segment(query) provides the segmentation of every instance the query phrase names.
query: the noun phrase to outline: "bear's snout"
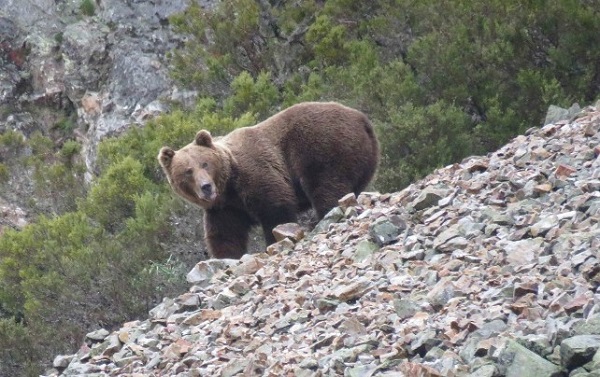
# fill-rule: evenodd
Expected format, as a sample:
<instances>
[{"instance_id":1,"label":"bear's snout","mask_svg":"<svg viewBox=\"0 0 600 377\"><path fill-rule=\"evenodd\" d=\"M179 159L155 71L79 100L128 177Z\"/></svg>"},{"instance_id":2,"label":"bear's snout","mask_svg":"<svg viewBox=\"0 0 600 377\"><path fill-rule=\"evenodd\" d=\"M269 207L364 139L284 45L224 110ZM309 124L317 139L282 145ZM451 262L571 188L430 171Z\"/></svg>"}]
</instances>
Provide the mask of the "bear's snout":
<instances>
[{"instance_id":1,"label":"bear's snout","mask_svg":"<svg viewBox=\"0 0 600 377\"><path fill-rule=\"evenodd\" d=\"M212 185L209 183L205 183L201 185L201 190L203 194L207 197L211 197L212 191Z\"/></svg>"}]
</instances>

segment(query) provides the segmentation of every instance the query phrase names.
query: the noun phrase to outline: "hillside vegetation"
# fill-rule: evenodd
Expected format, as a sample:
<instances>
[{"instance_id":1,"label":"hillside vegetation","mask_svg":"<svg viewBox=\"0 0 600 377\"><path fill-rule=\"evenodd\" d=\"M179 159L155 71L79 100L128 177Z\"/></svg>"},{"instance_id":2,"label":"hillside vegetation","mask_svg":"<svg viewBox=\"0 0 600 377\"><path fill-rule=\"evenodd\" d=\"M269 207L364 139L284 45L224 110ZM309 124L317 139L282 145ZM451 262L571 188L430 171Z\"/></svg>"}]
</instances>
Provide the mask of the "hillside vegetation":
<instances>
[{"instance_id":1,"label":"hillside vegetation","mask_svg":"<svg viewBox=\"0 0 600 377\"><path fill-rule=\"evenodd\" d=\"M99 174L89 188L83 189L81 164L77 162L78 145L73 139L58 146L42 134L29 137L9 132L0 135L0 186L23 169L30 169L40 194L51 199L52 206L33 224L20 231L8 230L0 238L0 375L38 375L53 355L75 350L86 332L100 326L109 328L129 319L141 316L164 295L183 290L186 267L165 248L175 226L169 219L183 210L181 201L172 196L154 157L162 144L178 147L189 142L198 129L205 128L218 135L238 127L251 125L294 103L306 100L336 100L366 112L374 122L382 145L382 162L373 189L383 192L396 191L434 169L469 156L494 150L514 136L540 124L549 104L567 106L574 102L590 103L600 94L600 1L582 1L403 1L360 2L344 0L279 2L262 0L231 0L210 12L194 6L169 20L172 27L189 36L187 43L171 53L172 75L183 86L199 93L194 109L179 109L99 145Z\"/></svg>"}]
</instances>

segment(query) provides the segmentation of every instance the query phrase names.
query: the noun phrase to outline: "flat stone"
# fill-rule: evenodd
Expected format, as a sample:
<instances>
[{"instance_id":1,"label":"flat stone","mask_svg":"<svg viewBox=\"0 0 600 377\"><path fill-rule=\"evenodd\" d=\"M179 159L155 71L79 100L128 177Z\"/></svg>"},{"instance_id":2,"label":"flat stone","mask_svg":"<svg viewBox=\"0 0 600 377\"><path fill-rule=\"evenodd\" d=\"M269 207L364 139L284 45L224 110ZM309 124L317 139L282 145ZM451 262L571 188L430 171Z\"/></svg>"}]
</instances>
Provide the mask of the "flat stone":
<instances>
[{"instance_id":1,"label":"flat stone","mask_svg":"<svg viewBox=\"0 0 600 377\"><path fill-rule=\"evenodd\" d=\"M251 275L255 273L264 266L265 262L264 258L260 258L260 254L245 254L240 258L239 263L231 267L231 270L236 276Z\"/></svg>"},{"instance_id":2,"label":"flat stone","mask_svg":"<svg viewBox=\"0 0 600 377\"><path fill-rule=\"evenodd\" d=\"M344 211L339 207L335 207L327 213L324 217L315 227L312 233L320 233L328 231L330 225L340 222L344 216Z\"/></svg>"},{"instance_id":3,"label":"flat stone","mask_svg":"<svg viewBox=\"0 0 600 377\"><path fill-rule=\"evenodd\" d=\"M217 271L224 270L238 263L238 260L228 259L211 259L197 263L191 271L187 274L186 278L189 283L202 286L207 285L212 277Z\"/></svg>"},{"instance_id":4,"label":"flat stone","mask_svg":"<svg viewBox=\"0 0 600 377\"><path fill-rule=\"evenodd\" d=\"M71 362L75 357L75 355L59 355L54 358L53 363L53 367L56 368L66 368Z\"/></svg>"},{"instance_id":5,"label":"flat stone","mask_svg":"<svg viewBox=\"0 0 600 377\"><path fill-rule=\"evenodd\" d=\"M98 329L100 330L93 331L87 334L86 333L86 338L96 341L103 341L110 333L108 330L104 329Z\"/></svg>"},{"instance_id":6,"label":"flat stone","mask_svg":"<svg viewBox=\"0 0 600 377\"><path fill-rule=\"evenodd\" d=\"M468 375L468 377L493 377L497 375L498 373L496 366L492 364L488 364L480 367L473 372Z\"/></svg>"},{"instance_id":7,"label":"flat stone","mask_svg":"<svg viewBox=\"0 0 600 377\"><path fill-rule=\"evenodd\" d=\"M570 176L577 171L577 169L571 166L564 164L560 164L556 169L554 172L555 176L561 178L565 178Z\"/></svg>"},{"instance_id":8,"label":"flat stone","mask_svg":"<svg viewBox=\"0 0 600 377\"><path fill-rule=\"evenodd\" d=\"M273 234L277 242L287 238L291 239L293 242L297 242L304 238L305 233L303 228L299 224L295 223L286 223L276 226L273 230Z\"/></svg>"},{"instance_id":9,"label":"flat stone","mask_svg":"<svg viewBox=\"0 0 600 377\"><path fill-rule=\"evenodd\" d=\"M332 291L331 296L336 299L342 301L349 301L354 300L359 298L367 292L372 286L371 282L364 280L360 280L347 284L342 284L337 287Z\"/></svg>"},{"instance_id":10,"label":"flat stone","mask_svg":"<svg viewBox=\"0 0 600 377\"><path fill-rule=\"evenodd\" d=\"M293 250L294 246L295 245L293 241L288 238L284 238L284 239L278 242L272 244L267 247L266 252L267 254L272 256L273 255L284 253Z\"/></svg>"},{"instance_id":11,"label":"flat stone","mask_svg":"<svg viewBox=\"0 0 600 377\"><path fill-rule=\"evenodd\" d=\"M448 242L454 238L461 236L460 229L458 224L450 227L442 232L434 239L433 244L433 248L438 250L442 250Z\"/></svg>"},{"instance_id":12,"label":"flat stone","mask_svg":"<svg viewBox=\"0 0 600 377\"><path fill-rule=\"evenodd\" d=\"M548 231L558 226L559 222L558 217L554 215L544 217L539 221L530 227L529 231L533 237L545 236Z\"/></svg>"},{"instance_id":13,"label":"flat stone","mask_svg":"<svg viewBox=\"0 0 600 377\"><path fill-rule=\"evenodd\" d=\"M414 302L408 299L396 299L392 302L396 313L400 319L403 319L411 317L419 310L419 306Z\"/></svg>"},{"instance_id":14,"label":"flat stone","mask_svg":"<svg viewBox=\"0 0 600 377\"><path fill-rule=\"evenodd\" d=\"M566 368L571 369L581 366L592 360L595 354L600 347L600 335L579 335L563 340L560 346L560 350L561 362Z\"/></svg>"},{"instance_id":15,"label":"flat stone","mask_svg":"<svg viewBox=\"0 0 600 377\"><path fill-rule=\"evenodd\" d=\"M423 210L438 204L438 202L443 196L442 194L434 190L426 189L409 205L417 211Z\"/></svg>"},{"instance_id":16,"label":"flat stone","mask_svg":"<svg viewBox=\"0 0 600 377\"><path fill-rule=\"evenodd\" d=\"M375 253L379 250L378 245L370 241L366 240L362 240L357 244L354 252L349 257L353 259L353 262L360 263L368 259Z\"/></svg>"},{"instance_id":17,"label":"flat stone","mask_svg":"<svg viewBox=\"0 0 600 377\"><path fill-rule=\"evenodd\" d=\"M338 206L342 208L344 210L350 207L358 206L358 202L355 194L354 193L350 193L348 194L347 194L338 201Z\"/></svg>"},{"instance_id":18,"label":"flat stone","mask_svg":"<svg viewBox=\"0 0 600 377\"><path fill-rule=\"evenodd\" d=\"M600 335L600 314L598 314L585 320L581 320L573 326L573 335Z\"/></svg>"},{"instance_id":19,"label":"flat stone","mask_svg":"<svg viewBox=\"0 0 600 377\"><path fill-rule=\"evenodd\" d=\"M432 306L435 310L439 310L445 306L451 298L456 297L458 292L454 285L453 281L449 278L441 278L431 289L426 296L428 301Z\"/></svg>"},{"instance_id":20,"label":"flat stone","mask_svg":"<svg viewBox=\"0 0 600 377\"><path fill-rule=\"evenodd\" d=\"M522 265L529 264L535 261L542 249L543 239L539 237L538 238L515 241L505 241L500 243L500 245L507 255L507 261L514 265Z\"/></svg>"},{"instance_id":21,"label":"flat stone","mask_svg":"<svg viewBox=\"0 0 600 377\"><path fill-rule=\"evenodd\" d=\"M375 242L375 243L381 247L392 243L397 241L400 233L400 228L396 225L390 221L385 219L375 223L371 225L369 233L371 237Z\"/></svg>"},{"instance_id":22,"label":"flat stone","mask_svg":"<svg viewBox=\"0 0 600 377\"><path fill-rule=\"evenodd\" d=\"M546 360L537 354L524 347L513 340L509 340L506 346L500 356L500 362L504 364L506 368L505 377L526 377L555 376L557 377L562 375L562 371L560 367Z\"/></svg>"}]
</instances>

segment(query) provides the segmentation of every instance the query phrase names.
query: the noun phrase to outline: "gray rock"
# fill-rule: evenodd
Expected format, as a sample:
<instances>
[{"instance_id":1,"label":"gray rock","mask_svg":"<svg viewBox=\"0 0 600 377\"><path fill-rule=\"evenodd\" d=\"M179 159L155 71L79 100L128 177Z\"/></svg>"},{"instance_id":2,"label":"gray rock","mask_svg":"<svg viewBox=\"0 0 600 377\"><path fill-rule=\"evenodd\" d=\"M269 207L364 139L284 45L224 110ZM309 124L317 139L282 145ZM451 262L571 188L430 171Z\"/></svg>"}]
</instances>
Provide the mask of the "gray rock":
<instances>
[{"instance_id":1,"label":"gray rock","mask_svg":"<svg viewBox=\"0 0 600 377\"><path fill-rule=\"evenodd\" d=\"M247 359L235 359L230 361L226 364L221 372L220 377L231 377L243 372L246 367L250 361Z\"/></svg>"},{"instance_id":2,"label":"gray rock","mask_svg":"<svg viewBox=\"0 0 600 377\"><path fill-rule=\"evenodd\" d=\"M489 220L492 224L503 225L510 225L514 224L514 219L509 214L502 212L496 210L491 208L485 208L483 211L481 216L482 220Z\"/></svg>"},{"instance_id":3,"label":"gray rock","mask_svg":"<svg viewBox=\"0 0 600 377\"><path fill-rule=\"evenodd\" d=\"M400 319L403 319L411 317L419 310L419 306L414 302L408 299L394 299L393 303L396 314L398 315Z\"/></svg>"},{"instance_id":4,"label":"gray rock","mask_svg":"<svg viewBox=\"0 0 600 377\"><path fill-rule=\"evenodd\" d=\"M581 320L573 326L573 335L600 335L600 315L596 315L585 320Z\"/></svg>"},{"instance_id":5,"label":"gray rock","mask_svg":"<svg viewBox=\"0 0 600 377\"><path fill-rule=\"evenodd\" d=\"M546 335L542 334L529 334L524 336L523 336L516 339L517 342L533 352L543 357L545 357L553 351L550 341Z\"/></svg>"},{"instance_id":6,"label":"gray rock","mask_svg":"<svg viewBox=\"0 0 600 377\"><path fill-rule=\"evenodd\" d=\"M330 355L328 355L318 360L318 364L323 367L330 365L338 360L345 363L350 363L355 362L359 355L368 352L373 349L373 345L367 344L363 344L358 346L347 348L342 348L336 351Z\"/></svg>"},{"instance_id":7,"label":"gray rock","mask_svg":"<svg viewBox=\"0 0 600 377\"><path fill-rule=\"evenodd\" d=\"M563 375L562 371L560 367L548 361L514 341L509 340L500 355L499 362L502 366L506 368L505 377L536 377L541 376L558 377Z\"/></svg>"},{"instance_id":8,"label":"gray rock","mask_svg":"<svg viewBox=\"0 0 600 377\"><path fill-rule=\"evenodd\" d=\"M370 228L370 235L377 245L381 247L395 242L397 241L400 233L400 228L392 222L388 220L383 219L372 224Z\"/></svg>"},{"instance_id":9,"label":"gray rock","mask_svg":"<svg viewBox=\"0 0 600 377\"><path fill-rule=\"evenodd\" d=\"M472 221L472 219L466 217L459 220L458 225L460 234L469 239L476 237L482 234L485 228L485 224Z\"/></svg>"},{"instance_id":10,"label":"gray rock","mask_svg":"<svg viewBox=\"0 0 600 377\"><path fill-rule=\"evenodd\" d=\"M433 189L426 189L409 205L417 211L418 211L437 205L438 201L444 196L441 193Z\"/></svg>"},{"instance_id":11,"label":"gray rock","mask_svg":"<svg viewBox=\"0 0 600 377\"><path fill-rule=\"evenodd\" d=\"M596 352L592 359L591 363L589 363L586 367L589 365L589 368L587 369L598 371L600 372L600 349L596 351Z\"/></svg>"},{"instance_id":12,"label":"gray rock","mask_svg":"<svg viewBox=\"0 0 600 377\"><path fill-rule=\"evenodd\" d=\"M421 249L416 249L418 250L414 250L407 252L405 252L400 256L403 261L410 260L422 260L425 258L426 254L425 250Z\"/></svg>"},{"instance_id":13,"label":"gray rock","mask_svg":"<svg viewBox=\"0 0 600 377\"><path fill-rule=\"evenodd\" d=\"M435 347L441 344L442 341L436 332L432 330L425 331L419 332L413 340L410 345L410 349L413 354L418 354L424 356Z\"/></svg>"},{"instance_id":14,"label":"gray rock","mask_svg":"<svg viewBox=\"0 0 600 377\"><path fill-rule=\"evenodd\" d=\"M532 263L536 260L542 249L543 239L539 237L534 239L528 239L516 241L503 241L498 244L503 248L507 255L507 261L514 265L523 265Z\"/></svg>"},{"instance_id":15,"label":"gray rock","mask_svg":"<svg viewBox=\"0 0 600 377\"><path fill-rule=\"evenodd\" d=\"M344 218L344 214L343 210L339 207L335 207L327 213L324 217L315 227L312 233L320 233L328 231L330 225L340 222Z\"/></svg>"},{"instance_id":16,"label":"gray rock","mask_svg":"<svg viewBox=\"0 0 600 377\"><path fill-rule=\"evenodd\" d=\"M563 120L568 120L572 119L582 111L578 104L574 104L568 109L561 108L554 105L550 105L547 112L544 122L544 125L553 124Z\"/></svg>"},{"instance_id":17,"label":"gray rock","mask_svg":"<svg viewBox=\"0 0 600 377\"><path fill-rule=\"evenodd\" d=\"M498 375L498 372L496 366L492 364L487 364L478 368L473 372L468 375L468 377L493 377Z\"/></svg>"},{"instance_id":18,"label":"gray rock","mask_svg":"<svg viewBox=\"0 0 600 377\"><path fill-rule=\"evenodd\" d=\"M0 11L10 19L16 20L27 28L40 23L48 27L51 22L56 20L55 3L51 0L38 0L25 2L18 0L0 0Z\"/></svg>"},{"instance_id":19,"label":"gray rock","mask_svg":"<svg viewBox=\"0 0 600 377\"><path fill-rule=\"evenodd\" d=\"M374 243L367 240L363 240L358 243L354 252L350 253L349 257L358 263L362 262L368 259L375 253L379 250L379 247Z\"/></svg>"},{"instance_id":20,"label":"gray rock","mask_svg":"<svg viewBox=\"0 0 600 377\"><path fill-rule=\"evenodd\" d=\"M464 344L463 348L460 352L460 356L468 363L471 364L476 356L477 351L479 347L479 343L483 340L489 339L497 336L508 328L507 324L503 321L499 319L494 320L484 324L478 329L469 335L469 336Z\"/></svg>"},{"instance_id":21,"label":"gray rock","mask_svg":"<svg viewBox=\"0 0 600 377\"><path fill-rule=\"evenodd\" d=\"M222 309L228 307L238 300L238 295L228 289L224 289L224 290L218 293L214 299L209 300L208 306L217 309Z\"/></svg>"},{"instance_id":22,"label":"gray rock","mask_svg":"<svg viewBox=\"0 0 600 377\"><path fill-rule=\"evenodd\" d=\"M66 368L71 362L75 357L75 355L59 355L54 358L52 366L53 365L54 368Z\"/></svg>"},{"instance_id":23,"label":"gray rock","mask_svg":"<svg viewBox=\"0 0 600 377\"><path fill-rule=\"evenodd\" d=\"M86 334L86 338L95 341L103 341L110 333L108 330L104 329L100 329Z\"/></svg>"},{"instance_id":24,"label":"gray rock","mask_svg":"<svg viewBox=\"0 0 600 377\"><path fill-rule=\"evenodd\" d=\"M72 102L80 104L84 94L87 90L96 91L100 89L101 82L105 77L109 69L109 53L106 41L110 28L87 19L67 26L63 33L63 41L61 47L64 64L64 78L69 84L66 88L66 93Z\"/></svg>"},{"instance_id":25,"label":"gray rock","mask_svg":"<svg viewBox=\"0 0 600 377\"><path fill-rule=\"evenodd\" d=\"M355 194L354 193L350 193L348 194L347 194L338 201L338 206L342 208L344 210L348 209L349 207L353 207L358 205L358 202Z\"/></svg>"},{"instance_id":26,"label":"gray rock","mask_svg":"<svg viewBox=\"0 0 600 377\"><path fill-rule=\"evenodd\" d=\"M434 239L433 244L434 249L440 250L444 248L448 242L454 238L461 236L460 225L455 224L442 232Z\"/></svg>"},{"instance_id":27,"label":"gray rock","mask_svg":"<svg viewBox=\"0 0 600 377\"><path fill-rule=\"evenodd\" d=\"M552 216L545 217L530 227L530 232L533 237L545 236L548 231L558 226L559 222L558 217L554 215L550 215Z\"/></svg>"},{"instance_id":28,"label":"gray rock","mask_svg":"<svg viewBox=\"0 0 600 377\"><path fill-rule=\"evenodd\" d=\"M443 278L436 283L427 294L427 300L435 310L439 310L449 303L448 302L451 298L456 297L459 293L454 284L452 279L447 278Z\"/></svg>"},{"instance_id":29,"label":"gray rock","mask_svg":"<svg viewBox=\"0 0 600 377\"><path fill-rule=\"evenodd\" d=\"M164 298L162 302L158 305L149 311L149 315L152 320L159 321L166 321L167 318L178 311L180 308L179 304L176 303L174 299Z\"/></svg>"},{"instance_id":30,"label":"gray rock","mask_svg":"<svg viewBox=\"0 0 600 377\"><path fill-rule=\"evenodd\" d=\"M374 375L380 368L375 365L359 365L354 367L349 367L344 370L344 376L351 377L369 377Z\"/></svg>"},{"instance_id":31,"label":"gray rock","mask_svg":"<svg viewBox=\"0 0 600 377\"><path fill-rule=\"evenodd\" d=\"M209 259L211 260L202 261L196 264L192 270L187 274L186 278L189 283L201 286L207 285L214 274L218 271L224 270L239 263L239 260L225 259Z\"/></svg>"},{"instance_id":32,"label":"gray rock","mask_svg":"<svg viewBox=\"0 0 600 377\"><path fill-rule=\"evenodd\" d=\"M579 335L563 340L560 346L560 353L562 365L563 365L570 370L583 365L591 361L597 351L600 347L600 335Z\"/></svg>"}]
</instances>

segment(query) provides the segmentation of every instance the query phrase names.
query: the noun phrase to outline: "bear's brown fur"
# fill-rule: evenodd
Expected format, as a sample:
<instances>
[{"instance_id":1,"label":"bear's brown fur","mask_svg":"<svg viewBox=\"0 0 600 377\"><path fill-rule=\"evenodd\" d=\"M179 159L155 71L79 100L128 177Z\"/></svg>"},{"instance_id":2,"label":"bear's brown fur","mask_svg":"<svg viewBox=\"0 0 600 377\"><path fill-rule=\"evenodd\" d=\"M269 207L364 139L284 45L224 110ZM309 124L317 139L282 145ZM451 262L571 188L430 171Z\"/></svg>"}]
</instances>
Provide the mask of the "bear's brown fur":
<instances>
[{"instance_id":1,"label":"bear's brown fur","mask_svg":"<svg viewBox=\"0 0 600 377\"><path fill-rule=\"evenodd\" d=\"M295 221L299 212L313 207L320 219L337 204L338 199L350 192L357 194L363 190L374 176L379 158L379 146L371 124L363 113L337 103L308 102L295 105L254 126L237 129L220 139L213 139L206 130L199 131L192 143L177 151L167 147L161 148L158 159L175 193L205 210L205 237L211 255L216 258L240 258L246 251L249 230L254 225L261 224L267 244L275 242L271 231L276 225Z\"/></svg>"}]
</instances>

